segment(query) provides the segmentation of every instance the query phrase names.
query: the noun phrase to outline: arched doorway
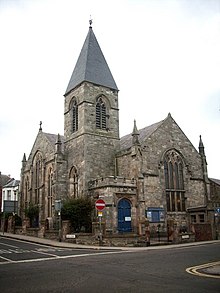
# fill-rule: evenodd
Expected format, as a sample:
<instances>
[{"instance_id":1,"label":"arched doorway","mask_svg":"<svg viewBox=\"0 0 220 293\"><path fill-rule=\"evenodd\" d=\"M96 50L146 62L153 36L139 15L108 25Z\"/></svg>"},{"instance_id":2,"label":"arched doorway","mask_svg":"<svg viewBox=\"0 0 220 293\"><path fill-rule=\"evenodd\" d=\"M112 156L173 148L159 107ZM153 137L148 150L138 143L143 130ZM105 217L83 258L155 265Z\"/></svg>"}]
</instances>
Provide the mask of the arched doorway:
<instances>
[{"instance_id":1,"label":"arched doorway","mask_svg":"<svg viewBox=\"0 0 220 293\"><path fill-rule=\"evenodd\" d=\"M132 231L131 224L131 205L130 201L124 198L120 200L118 204L118 231L121 232L130 232Z\"/></svg>"}]
</instances>

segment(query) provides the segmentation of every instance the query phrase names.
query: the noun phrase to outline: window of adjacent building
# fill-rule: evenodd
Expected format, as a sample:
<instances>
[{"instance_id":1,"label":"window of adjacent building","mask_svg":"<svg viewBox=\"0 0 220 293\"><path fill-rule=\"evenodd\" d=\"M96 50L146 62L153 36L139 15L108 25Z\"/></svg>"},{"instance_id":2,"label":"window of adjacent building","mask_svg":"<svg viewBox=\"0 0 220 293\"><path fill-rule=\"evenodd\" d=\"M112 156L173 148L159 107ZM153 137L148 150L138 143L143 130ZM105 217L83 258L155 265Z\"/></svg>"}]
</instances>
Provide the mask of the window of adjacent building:
<instances>
[{"instance_id":1,"label":"window of adjacent building","mask_svg":"<svg viewBox=\"0 0 220 293\"><path fill-rule=\"evenodd\" d=\"M11 200L11 190L7 190L7 200Z\"/></svg>"},{"instance_id":2,"label":"window of adjacent building","mask_svg":"<svg viewBox=\"0 0 220 293\"><path fill-rule=\"evenodd\" d=\"M177 152L175 151L170 151L165 155L164 164L164 169L165 183L166 193L167 211L173 212L177 211L178 212L185 211L185 193L184 186L183 167L183 163L181 158Z\"/></svg>"},{"instance_id":3,"label":"window of adjacent building","mask_svg":"<svg viewBox=\"0 0 220 293\"><path fill-rule=\"evenodd\" d=\"M191 221L192 223L196 223L196 215L191 215Z\"/></svg>"},{"instance_id":4,"label":"window of adjacent building","mask_svg":"<svg viewBox=\"0 0 220 293\"><path fill-rule=\"evenodd\" d=\"M72 115L72 131L75 132L78 130L78 107L76 99L74 98L72 101L71 107Z\"/></svg>"},{"instance_id":5,"label":"window of adjacent building","mask_svg":"<svg viewBox=\"0 0 220 293\"><path fill-rule=\"evenodd\" d=\"M198 217L199 217L199 221L200 223L204 223L205 221L205 215L203 214L199 214Z\"/></svg>"},{"instance_id":6,"label":"window of adjacent building","mask_svg":"<svg viewBox=\"0 0 220 293\"><path fill-rule=\"evenodd\" d=\"M107 114L106 105L102 98L100 97L99 97L96 102L96 128L101 129L106 129L107 127Z\"/></svg>"}]
</instances>

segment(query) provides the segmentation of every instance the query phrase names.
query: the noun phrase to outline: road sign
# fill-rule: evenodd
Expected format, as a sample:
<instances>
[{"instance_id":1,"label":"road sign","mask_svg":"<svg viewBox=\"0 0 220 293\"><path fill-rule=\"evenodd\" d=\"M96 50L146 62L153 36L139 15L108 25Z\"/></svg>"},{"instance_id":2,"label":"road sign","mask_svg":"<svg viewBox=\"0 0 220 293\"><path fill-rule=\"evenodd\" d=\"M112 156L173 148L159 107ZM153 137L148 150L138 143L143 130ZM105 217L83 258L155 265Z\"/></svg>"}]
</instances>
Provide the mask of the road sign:
<instances>
[{"instance_id":1,"label":"road sign","mask_svg":"<svg viewBox=\"0 0 220 293\"><path fill-rule=\"evenodd\" d=\"M103 212L102 211L98 211L98 217L102 217L103 216Z\"/></svg>"},{"instance_id":2,"label":"road sign","mask_svg":"<svg viewBox=\"0 0 220 293\"><path fill-rule=\"evenodd\" d=\"M106 204L105 206L105 201L101 199L99 199L95 202L95 206L98 211L101 211L105 208Z\"/></svg>"}]
</instances>

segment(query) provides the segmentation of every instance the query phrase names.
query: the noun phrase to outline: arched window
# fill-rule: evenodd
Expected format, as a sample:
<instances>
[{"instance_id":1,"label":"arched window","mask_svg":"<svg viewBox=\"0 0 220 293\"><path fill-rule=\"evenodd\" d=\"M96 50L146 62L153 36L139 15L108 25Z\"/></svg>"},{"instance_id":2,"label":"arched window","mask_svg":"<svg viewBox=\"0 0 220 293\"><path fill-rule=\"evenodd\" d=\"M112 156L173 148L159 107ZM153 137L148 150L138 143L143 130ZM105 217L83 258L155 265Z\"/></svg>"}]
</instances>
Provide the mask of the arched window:
<instances>
[{"instance_id":1,"label":"arched window","mask_svg":"<svg viewBox=\"0 0 220 293\"><path fill-rule=\"evenodd\" d=\"M37 153L34 160L34 164L33 168L34 174L33 173L34 179L34 193L35 191L34 198L35 196L33 204L39 204L40 190L42 183L42 179L43 173L42 175L43 169L43 162L42 157L40 153Z\"/></svg>"},{"instance_id":2,"label":"arched window","mask_svg":"<svg viewBox=\"0 0 220 293\"><path fill-rule=\"evenodd\" d=\"M26 209L28 206L28 200L30 200L29 196L28 198L29 188L29 179L30 178L26 177L24 185L24 208Z\"/></svg>"},{"instance_id":3,"label":"arched window","mask_svg":"<svg viewBox=\"0 0 220 293\"><path fill-rule=\"evenodd\" d=\"M52 168L50 168L48 173L47 180L48 185L47 194L47 211L48 217L52 217L52 212L53 196L52 187L53 179L53 175Z\"/></svg>"},{"instance_id":4,"label":"arched window","mask_svg":"<svg viewBox=\"0 0 220 293\"><path fill-rule=\"evenodd\" d=\"M167 211L174 212L178 212L185 211L185 192L184 187L183 168L183 164L182 160L180 156L176 151L172 150L172 151L167 152L164 159L164 169L165 183L166 193Z\"/></svg>"},{"instance_id":5,"label":"arched window","mask_svg":"<svg viewBox=\"0 0 220 293\"><path fill-rule=\"evenodd\" d=\"M75 132L78 130L78 107L76 99L74 98L72 101L71 105L72 119L72 131Z\"/></svg>"},{"instance_id":6,"label":"arched window","mask_svg":"<svg viewBox=\"0 0 220 293\"><path fill-rule=\"evenodd\" d=\"M96 105L96 128L101 129L106 129L107 127L107 112L105 103L101 97L100 96L97 100Z\"/></svg>"},{"instance_id":7,"label":"arched window","mask_svg":"<svg viewBox=\"0 0 220 293\"><path fill-rule=\"evenodd\" d=\"M71 167L73 168L71 169L69 178L70 182L70 196L74 198L77 198L78 196L78 176L77 169L75 167Z\"/></svg>"}]
</instances>

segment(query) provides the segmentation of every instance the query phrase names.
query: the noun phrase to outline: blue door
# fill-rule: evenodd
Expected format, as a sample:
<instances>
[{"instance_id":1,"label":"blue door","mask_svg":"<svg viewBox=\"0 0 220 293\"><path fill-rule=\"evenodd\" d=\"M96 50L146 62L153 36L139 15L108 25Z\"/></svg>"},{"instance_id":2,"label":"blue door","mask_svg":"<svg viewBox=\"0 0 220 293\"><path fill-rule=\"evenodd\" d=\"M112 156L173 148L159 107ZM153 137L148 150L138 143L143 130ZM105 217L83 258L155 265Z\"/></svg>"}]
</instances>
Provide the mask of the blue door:
<instances>
[{"instance_id":1,"label":"blue door","mask_svg":"<svg viewBox=\"0 0 220 293\"><path fill-rule=\"evenodd\" d=\"M129 200L125 199L121 199L118 204L118 231L121 232L130 232L132 231L131 226L131 205Z\"/></svg>"}]
</instances>

